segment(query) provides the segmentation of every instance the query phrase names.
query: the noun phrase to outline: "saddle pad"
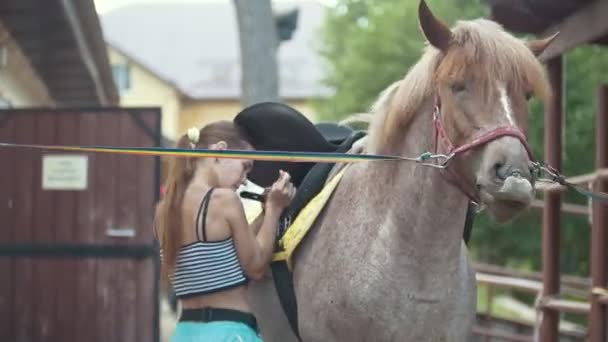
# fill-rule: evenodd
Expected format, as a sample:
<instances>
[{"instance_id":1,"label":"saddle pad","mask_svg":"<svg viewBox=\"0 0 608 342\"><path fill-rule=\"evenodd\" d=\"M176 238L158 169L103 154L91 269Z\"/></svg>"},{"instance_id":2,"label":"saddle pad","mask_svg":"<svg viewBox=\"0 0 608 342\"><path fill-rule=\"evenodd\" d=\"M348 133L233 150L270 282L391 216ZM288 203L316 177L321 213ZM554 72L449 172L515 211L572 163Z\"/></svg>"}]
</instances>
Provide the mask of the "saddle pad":
<instances>
[{"instance_id":1,"label":"saddle pad","mask_svg":"<svg viewBox=\"0 0 608 342\"><path fill-rule=\"evenodd\" d=\"M300 243L306 235L312 226L336 188L349 165L346 165L342 170L333 177L330 182L326 184L322 190L301 210L292 222L279 242L279 246L284 250L275 253L273 256L273 261L285 260L291 272L293 266L292 261L293 254Z\"/></svg>"}]
</instances>

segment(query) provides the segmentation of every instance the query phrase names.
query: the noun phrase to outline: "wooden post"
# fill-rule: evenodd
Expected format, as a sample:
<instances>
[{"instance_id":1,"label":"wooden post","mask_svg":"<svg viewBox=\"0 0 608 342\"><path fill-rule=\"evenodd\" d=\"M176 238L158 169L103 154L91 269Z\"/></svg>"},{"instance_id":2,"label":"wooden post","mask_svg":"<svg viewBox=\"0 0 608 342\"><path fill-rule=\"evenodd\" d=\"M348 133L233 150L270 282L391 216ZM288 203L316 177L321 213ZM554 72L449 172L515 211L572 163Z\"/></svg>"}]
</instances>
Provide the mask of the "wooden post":
<instances>
[{"instance_id":1,"label":"wooden post","mask_svg":"<svg viewBox=\"0 0 608 342\"><path fill-rule=\"evenodd\" d=\"M606 249L608 245L606 242L608 235L608 208L604 205L594 200L592 216L593 214L591 238L591 275L593 287L606 287L606 262L607 256ZM608 166L608 88L606 85L599 85L597 92L596 131L596 167L600 169ZM604 342L606 338L606 307L599 300L599 296L592 294L591 299L590 324L589 330L590 342ZM607 182L601 178L597 178L594 183L594 190L603 192L608 189Z\"/></svg>"},{"instance_id":2,"label":"wooden post","mask_svg":"<svg viewBox=\"0 0 608 342\"><path fill-rule=\"evenodd\" d=\"M545 204L543 212L542 244L543 285L542 296L551 296L559 293L560 272L559 267L559 250L561 223L561 193L557 191L547 191L544 197ZM544 143L545 161L556 169L561 171L562 131L563 107L562 102L562 57L558 56L548 61L547 65L553 94L552 98L545 111L544 121L545 125ZM540 328L541 341L546 342L558 341L559 311L543 307L543 317Z\"/></svg>"}]
</instances>

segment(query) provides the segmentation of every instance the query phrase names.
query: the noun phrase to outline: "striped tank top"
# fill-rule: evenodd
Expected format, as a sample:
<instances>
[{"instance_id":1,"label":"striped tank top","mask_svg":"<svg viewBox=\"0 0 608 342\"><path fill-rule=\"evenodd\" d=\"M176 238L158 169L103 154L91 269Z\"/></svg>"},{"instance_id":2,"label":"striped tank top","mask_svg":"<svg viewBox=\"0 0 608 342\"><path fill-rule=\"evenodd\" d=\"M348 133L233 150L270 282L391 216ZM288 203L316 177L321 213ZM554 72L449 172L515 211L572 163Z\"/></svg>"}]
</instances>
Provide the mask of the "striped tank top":
<instances>
[{"instance_id":1,"label":"striped tank top","mask_svg":"<svg viewBox=\"0 0 608 342\"><path fill-rule=\"evenodd\" d=\"M242 269L236 252L236 248L232 238L219 241L206 241L205 223L208 206L213 191L213 187L205 194L198 211L196 221L196 231L197 241L181 247L178 253L174 270L169 276L177 298L191 297L213 293L246 284L248 280Z\"/></svg>"}]
</instances>

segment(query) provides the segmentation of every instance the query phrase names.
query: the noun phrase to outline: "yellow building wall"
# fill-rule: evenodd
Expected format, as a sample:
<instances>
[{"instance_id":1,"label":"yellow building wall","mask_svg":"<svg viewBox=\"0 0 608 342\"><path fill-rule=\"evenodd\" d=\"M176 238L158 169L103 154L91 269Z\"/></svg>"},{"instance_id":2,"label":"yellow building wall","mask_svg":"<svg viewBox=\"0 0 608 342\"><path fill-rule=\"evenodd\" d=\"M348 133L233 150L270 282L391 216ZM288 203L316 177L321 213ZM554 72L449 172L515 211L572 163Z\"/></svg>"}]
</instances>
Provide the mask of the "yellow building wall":
<instances>
[{"instance_id":1,"label":"yellow building wall","mask_svg":"<svg viewBox=\"0 0 608 342\"><path fill-rule=\"evenodd\" d=\"M125 65L129 65L130 79L130 85L129 89L120 94L120 105L123 107L149 106L156 107L160 107L162 111L162 117L161 130L164 137L174 140L177 136L178 132L177 127L178 118L180 110L180 94L173 86L165 81L160 79L145 68L111 47L108 47L108 53L111 65L120 64Z\"/></svg>"},{"instance_id":2,"label":"yellow building wall","mask_svg":"<svg viewBox=\"0 0 608 342\"><path fill-rule=\"evenodd\" d=\"M191 127L195 126L200 128L211 122L221 120L232 120L242 109L239 99L233 100L196 100L184 101L182 104L182 110L179 117L178 130L182 135ZM287 101L287 104L298 110L314 123L318 121L312 106L305 100L296 100L294 101Z\"/></svg>"},{"instance_id":3,"label":"yellow building wall","mask_svg":"<svg viewBox=\"0 0 608 342\"><path fill-rule=\"evenodd\" d=\"M0 100L8 102L13 107L42 106L53 106L56 104L50 95L48 89L43 81L30 63L29 59L25 55L17 43L12 37L0 20L0 50L5 50L0 52ZM2 53L5 57L3 62Z\"/></svg>"}]
</instances>

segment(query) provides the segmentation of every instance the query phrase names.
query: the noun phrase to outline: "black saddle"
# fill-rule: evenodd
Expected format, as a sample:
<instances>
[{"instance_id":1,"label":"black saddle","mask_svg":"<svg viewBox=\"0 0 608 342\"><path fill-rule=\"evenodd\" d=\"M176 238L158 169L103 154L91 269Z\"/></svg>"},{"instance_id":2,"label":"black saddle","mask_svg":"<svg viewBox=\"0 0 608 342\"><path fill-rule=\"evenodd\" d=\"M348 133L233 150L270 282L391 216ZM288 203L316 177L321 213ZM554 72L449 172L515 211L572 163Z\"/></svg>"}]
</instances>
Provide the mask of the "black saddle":
<instances>
[{"instance_id":1,"label":"black saddle","mask_svg":"<svg viewBox=\"0 0 608 342\"><path fill-rule=\"evenodd\" d=\"M250 138L253 147L257 150L286 151L295 152L336 152L344 147L344 143L355 135L362 136L350 128L332 123L322 123L315 125L299 111L285 104L273 102L262 102L246 108L236 115L234 122L246 131ZM300 187L305 177L315 164L311 163L300 163L265 161L256 161L253 168L249 174L249 179L262 187L270 186L276 179L280 170L288 171L291 176L292 182L296 187ZM347 146L346 150L351 146Z\"/></svg>"}]
</instances>

